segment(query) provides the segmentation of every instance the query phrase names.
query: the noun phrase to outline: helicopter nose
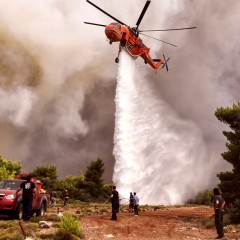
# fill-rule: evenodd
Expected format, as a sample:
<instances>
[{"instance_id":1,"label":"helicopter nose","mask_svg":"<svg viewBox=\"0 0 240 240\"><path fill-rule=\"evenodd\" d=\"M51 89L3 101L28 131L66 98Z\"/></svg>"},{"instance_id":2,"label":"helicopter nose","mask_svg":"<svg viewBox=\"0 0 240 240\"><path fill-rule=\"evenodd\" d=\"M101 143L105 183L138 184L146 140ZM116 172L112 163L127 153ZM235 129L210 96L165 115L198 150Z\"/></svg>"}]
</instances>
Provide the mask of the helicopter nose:
<instances>
[{"instance_id":1,"label":"helicopter nose","mask_svg":"<svg viewBox=\"0 0 240 240\"><path fill-rule=\"evenodd\" d=\"M110 24L111 25L106 26L105 31L105 33L107 37L111 42L115 42L120 41L122 37L121 30L117 29L114 25Z\"/></svg>"}]
</instances>

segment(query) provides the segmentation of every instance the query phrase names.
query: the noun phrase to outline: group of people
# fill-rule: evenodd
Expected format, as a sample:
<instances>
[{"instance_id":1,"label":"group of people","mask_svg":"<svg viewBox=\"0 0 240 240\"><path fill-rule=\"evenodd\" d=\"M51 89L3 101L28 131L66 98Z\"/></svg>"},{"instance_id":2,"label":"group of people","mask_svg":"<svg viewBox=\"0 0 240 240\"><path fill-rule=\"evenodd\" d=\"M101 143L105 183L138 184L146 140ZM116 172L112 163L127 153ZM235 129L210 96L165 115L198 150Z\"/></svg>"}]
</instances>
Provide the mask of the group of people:
<instances>
[{"instance_id":1,"label":"group of people","mask_svg":"<svg viewBox=\"0 0 240 240\"><path fill-rule=\"evenodd\" d=\"M61 197L63 200L63 206L66 206L68 204L69 198L69 194L67 189L65 189L61 196ZM50 199L51 203L50 205L51 207L55 207L56 205L57 195L56 191L52 191L50 195Z\"/></svg>"},{"instance_id":2,"label":"group of people","mask_svg":"<svg viewBox=\"0 0 240 240\"><path fill-rule=\"evenodd\" d=\"M134 215L137 216L138 216L139 198L136 194L136 193L135 191L132 195L132 192L130 192L129 205L129 212L134 212Z\"/></svg>"},{"instance_id":3,"label":"group of people","mask_svg":"<svg viewBox=\"0 0 240 240\"><path fill-rule=\"evenodd\" d=\"M22 217L24 221L29 221L32 215L32 207L33 199L36 198L37 200L37 191L36 186L34 182L34 178L30 175L27 175L26 177L26 181L22 182L19 187L16 191L15 196L19 193L18 192L22 190L22 199L23 211L23 215ZM50 195L50 206L55 207L56 205L57 194L54 190ZM69 197L68 190L65 190L62 196L64 201L63 206L64 206L68 203Z\"/></svg>"},{"instance_id":4,"label":"group of people","mask_svg":"<svg viewBox=\"0 0 240 240\"><path fill-rule=\"evenodd\" d=\"M215 224L218 236L217 235L217 239L221 239L224 237L223 224L223 214L225 203L224 198L222 197L218 188L214 188L213 190L214 198L214 206L215 220ZM119 210L119 194L117 190L116 191L116 186L113 186L111 197L112 209L112 215L111 220L117 220L117 214ZM134 216L138 216L139 199L135 191L132 195L132 192L130 192L129 203L129 212L133 212L134 210Z\"/></svg>"},{"instance_id":5,"label":"group of people","mask_svg":"<svg viewBox=\"0 0 240 240\"><path fill-rule=\"evenodd\" d=\"M119 194L117 190L116 191L116 186L113 186L111 195L110 197L112 205L112 215L111 220L117 220L117 214L119 210L119 203L120 199L119 198ZM138 216L139 198L135 191L132 195L132 192L130 192L129 205L129 211L134 211L134 215L137 216Z\"/></svg>"},{"instance_id":6,"label":"group of people","mask_svg":"<svg viewBox=\"0 0 240 240\"><path fill-rule=\"evenodd\" d=\"M37 192L35 184L31 181L32 177L28 175L25 182L22 182L16 192L16 196L22 188L23 210L23 220L29 221L31 217L32 203L34 197L37 198ZM215 220L215 224L218 235L217 239L221 239L224 235L223 226L223 211L225 204L224 198L222 197L218 188L213 188L214 198L214 206ZM117 220L117 214L119 210L119 194L117 190L116 191L116 186L113 186L111 195L110 197L112 205L112 215L111 220ZM134 211L134 216L138 216L139 199L136 193L130 192L129 205L129 211ZM68 190L65 190L62 196L64 200L64 207L68 203L69 197ZM51 202L53 207L57 206L56 205L56 200L57 196L54 190L51 195Z\"/></svg>"}]
</instances>

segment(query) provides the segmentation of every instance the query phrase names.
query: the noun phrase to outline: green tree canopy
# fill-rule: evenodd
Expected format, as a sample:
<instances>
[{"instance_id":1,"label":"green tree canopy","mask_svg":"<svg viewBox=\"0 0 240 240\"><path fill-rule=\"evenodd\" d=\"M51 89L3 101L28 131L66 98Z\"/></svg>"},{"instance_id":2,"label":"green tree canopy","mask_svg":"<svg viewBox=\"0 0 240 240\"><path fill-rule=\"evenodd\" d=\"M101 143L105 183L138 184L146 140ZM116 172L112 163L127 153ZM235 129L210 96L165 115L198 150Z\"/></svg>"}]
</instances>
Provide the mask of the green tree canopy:
<instances>
[{"instance_id":1,"label":"green tree canopy","mask_svg":"<svg viewBox=\"0 0 240 240\"><path fill-rule=\"evenodd\" d=\"M92 161L90 165L87 168L87 170L85 174L85 181L89 188L90 194L95 197L99 196L101 194L104 183L102 177L102 176L104 172L104 164L103 162L99 157L96 161Z\"/></svg>"},{"instance_id":2,"label":"green tree canopy","mask_svg":"<svg viewBox=\"0 0 240 240\"><path fill-rule=\"evenodd\" d=\"M223 131L224 136L227 138L227 144L226 142L227 151L221 154L224 160L233 165L232 171L222 172L217 175L220 180L219 188L220 188L223 194L227 204L233 203L236 199L240 199L240 103L236 103L231 108L229 107L225 108L221 107L216 110L215 114L218 120L229 125L231 131Z\"/></svg>"},{"instance_id":3,"label":"green tree canopy","mask_svg":"<svg viewBox=\"0 0 240 240\"><path fill-rule=\"evenodd\" d=\"M39 166L35 169L34 169L32 173L37 179L41 180L43 184L43 188L48 191L56 190L58 182L58 178L57 169L55 165L51 165L49 166Z\"/></svg>"},{"instance_id":4,"label":"green tree canopy","mask_svg":"<svg viewBox=\"0 0 240 240\"><path fill-rule=\"evenodd\" d=\"M84 178L82 174L78 175L80 176L71 176L73 175L67 176L64 180L60 180L58 185L58 189L56 190L60 191L60 196L62 195L65 189L67 189L69 193L71 200L72 198L84 201L87 199L89 199L91 197L89 193L88 194L88 189L85 183Z\"/></svg>"},{"instance_id":5,"label":"green tree canopy","mask_svg":"<svg viewBox=\"0 0 240 240\"><path fill-rule=\"evenodd\" d=\"M16 177L15 176L20 174L22 167L22 165L19 161L17 162L10 160L4 160L0 154L0 180L4 179L8 179Z\"/></svg>"}]
</instances>

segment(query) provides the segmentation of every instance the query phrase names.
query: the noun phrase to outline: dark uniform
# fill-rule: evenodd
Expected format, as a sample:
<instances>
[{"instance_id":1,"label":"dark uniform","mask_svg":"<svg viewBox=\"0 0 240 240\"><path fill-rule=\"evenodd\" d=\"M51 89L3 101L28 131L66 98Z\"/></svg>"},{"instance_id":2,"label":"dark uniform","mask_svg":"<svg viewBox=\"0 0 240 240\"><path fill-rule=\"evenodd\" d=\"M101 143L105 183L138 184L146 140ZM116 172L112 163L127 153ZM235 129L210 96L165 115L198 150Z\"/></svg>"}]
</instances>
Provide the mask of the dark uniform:
<instances>
[{"instance_id":1,"label":"dark uniform","mask_svg":"<svg viewBox=\"0 0 240 240\"><path fill-rule=\"evenodd\" d=\"M30 181L32 179L27 177L27 181L26 182L22 182L19 188L16 193L20 191L21 188L22 190L22 195L23 213L23 219L27 221L29 221L31 217L32 205L33 200L33 196L36 191L36 188L34 183Z\"/></svg>"},{"instance_id":2,"label":"dark uniform","mask_svg":"<svg viewBox=\"0 0 240 240\"><path fill-rule=\"evenodd\" d=\"M117 213L119 210L119 196L118 191L117 191L115 186L113 186L113 190L111 195L112 211L112 215L111 220L117 220Z\"/></svg>"},{"instance_id":3,"label":"dark uniform","mask_svg":"<svg viewBox=\"0 0 240 240\"><path fill-rule=\"evenodd\" d=\"M132 193L133 192L130 192L129 205L129 212L132 211L133 213L134 205L134 197Z\"/></svg>"},{"instance_id":4,"label":"dark uniform","mask_svg":"<svg viewBox=\"0 0 240 240\"><path fill-rule=\"evenodd\" d=\"M69 195L68 190L65 190L63 194L63 197L64 201L63 206L66 206L68 203L69 199Z\"/></svg>"},{"instance_id":5,"label":"dark uniform","mask_svg":"<svg viewBox=\"0 0 240 240\"><path fill-rule=\"evenodd\" d=\"M223 198L220 194L219 190L216 187L214 190L214 202L215 220L215 224L218 236L217 239L221 239L224 235L223 226L223 208L225 204L225 202Z\"/></svg>"}]
</instances>

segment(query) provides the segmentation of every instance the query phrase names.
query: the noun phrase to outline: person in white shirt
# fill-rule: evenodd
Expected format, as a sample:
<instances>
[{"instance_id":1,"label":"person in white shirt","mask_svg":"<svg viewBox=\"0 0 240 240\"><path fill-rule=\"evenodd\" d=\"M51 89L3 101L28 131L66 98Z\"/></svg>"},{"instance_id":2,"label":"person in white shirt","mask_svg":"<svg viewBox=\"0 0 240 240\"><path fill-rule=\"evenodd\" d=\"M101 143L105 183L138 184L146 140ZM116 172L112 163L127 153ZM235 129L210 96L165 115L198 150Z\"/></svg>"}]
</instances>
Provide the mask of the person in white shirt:
<instances>
[{"instance_id":1,"label":"person in white shirt","mask_svg":"<svg viewBox=\"0 0 240 240\"><path fill-rule=\"evenodd\" d=\"M137 216L138 216L138 212L139 200L138 195L137 197L136 192L134 192L134 215Z\"/></svg>"}]
</instances>

